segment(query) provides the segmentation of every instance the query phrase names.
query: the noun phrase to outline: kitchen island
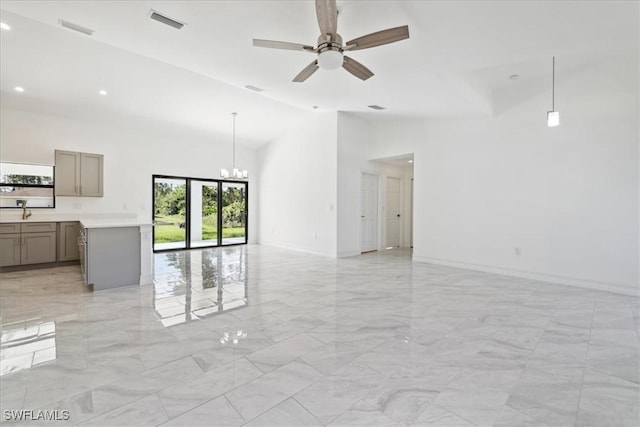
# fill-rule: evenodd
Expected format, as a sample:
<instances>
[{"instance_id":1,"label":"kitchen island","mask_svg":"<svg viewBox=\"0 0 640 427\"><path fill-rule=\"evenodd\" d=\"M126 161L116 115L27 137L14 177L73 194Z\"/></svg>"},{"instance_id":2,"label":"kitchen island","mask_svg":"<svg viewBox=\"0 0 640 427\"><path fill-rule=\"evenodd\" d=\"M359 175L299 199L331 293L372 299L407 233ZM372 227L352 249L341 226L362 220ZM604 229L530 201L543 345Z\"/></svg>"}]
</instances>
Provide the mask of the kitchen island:
<instances>
[{"instance_id":1,"label":"kitchen island","mask_svg":"<svg viewBox=\"0 0 640 427\"><path fill-rule=\"evenodd\" d=\"M153 259L151 239L152 231L152 224L139 221L135 219L120 218L104 219L93 218L89 219L80 219L80 235L79 239L80 253L80 261L85 283L92 285L94 290L101 290L125 286L151 284L153 280L152 263Z\"/></svg>"}]
</instances>

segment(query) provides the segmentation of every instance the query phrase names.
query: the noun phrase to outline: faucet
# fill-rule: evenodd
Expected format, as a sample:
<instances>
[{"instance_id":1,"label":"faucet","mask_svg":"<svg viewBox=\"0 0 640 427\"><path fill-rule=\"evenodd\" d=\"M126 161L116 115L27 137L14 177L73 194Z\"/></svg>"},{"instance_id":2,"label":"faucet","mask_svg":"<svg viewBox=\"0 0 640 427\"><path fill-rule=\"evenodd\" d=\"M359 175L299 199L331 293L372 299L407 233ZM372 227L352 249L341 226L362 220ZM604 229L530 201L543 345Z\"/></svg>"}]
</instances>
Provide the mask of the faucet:
<instances>
[{"instance_id":1,"label":"faucet","mask_svg":"<svg viewBox=\"0 0 640 427\"><path fill-rule=\"evenodd\" d=\"M25 200L21 201L21 206L23 210L22 220L27 220L32 214L33 213L29 210L28 212L26 208L27 204L27 202L28 201Z\"/></svg>"}]
</instances>

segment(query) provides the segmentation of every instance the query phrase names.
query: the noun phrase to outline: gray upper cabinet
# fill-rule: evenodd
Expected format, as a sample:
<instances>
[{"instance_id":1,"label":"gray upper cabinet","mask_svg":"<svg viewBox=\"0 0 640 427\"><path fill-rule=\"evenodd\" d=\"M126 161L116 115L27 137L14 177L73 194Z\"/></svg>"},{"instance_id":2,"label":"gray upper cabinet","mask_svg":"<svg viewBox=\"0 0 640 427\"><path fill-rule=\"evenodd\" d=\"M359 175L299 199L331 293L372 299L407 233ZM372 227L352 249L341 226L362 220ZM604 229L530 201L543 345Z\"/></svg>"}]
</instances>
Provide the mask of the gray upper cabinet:
<instances>
[{"instance_id":1,"label":"gray upper cabinet","mask_svg":"<svg viewBox=\"0 0 640 427\"><path fill-rule=\"evenodd\" d=\"M68 151L55 150L55 192L56 196L70 196L103 197L103 155Z\"/></svg>"}]
</instances>

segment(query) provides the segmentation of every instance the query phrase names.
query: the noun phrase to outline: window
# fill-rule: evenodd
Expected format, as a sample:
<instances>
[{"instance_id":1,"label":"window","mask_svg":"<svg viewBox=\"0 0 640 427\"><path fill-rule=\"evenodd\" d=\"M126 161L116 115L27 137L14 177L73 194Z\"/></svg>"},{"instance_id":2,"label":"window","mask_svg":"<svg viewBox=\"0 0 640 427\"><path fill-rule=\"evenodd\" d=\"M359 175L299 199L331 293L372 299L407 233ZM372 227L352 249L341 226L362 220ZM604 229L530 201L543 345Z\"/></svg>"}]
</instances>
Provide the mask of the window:
<instances>
[{"instance_id":1,"label":"window","mask_svg":"<svg viewBox=\"0 0 640 427\"><path fill-rule=\"evenodd\" d=\"M54 167L47 165L36 165L30 164L8 163L4 162L0 164L0 208L21 208L25 202L28 208L55 208L54 185Z\"/></svg>"}]
</instances>

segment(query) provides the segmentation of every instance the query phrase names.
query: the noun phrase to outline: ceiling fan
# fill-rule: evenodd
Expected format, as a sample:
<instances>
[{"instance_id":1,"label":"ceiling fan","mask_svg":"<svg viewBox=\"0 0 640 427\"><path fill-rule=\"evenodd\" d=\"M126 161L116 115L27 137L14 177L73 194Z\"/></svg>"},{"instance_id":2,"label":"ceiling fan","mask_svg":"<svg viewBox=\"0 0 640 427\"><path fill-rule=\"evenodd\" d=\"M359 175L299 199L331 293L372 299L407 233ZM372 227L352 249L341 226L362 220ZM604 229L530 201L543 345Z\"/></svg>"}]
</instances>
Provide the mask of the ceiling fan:
<instances>
[{"instance_id":1,"label":"ceiling fan","mask_svg":"<svg viewBox=\"0 0 640 427\"><path fill-rule=\"evenodd\" d=\"M257 39L253 39L253 45L259 47L292 50L299 50L317 54L317 58L300 72L293 80L293 82L303 82L320 68L327 69L336 69L341 67L362 80L366 80L375 74L366 67L350 57L344 56L344 52L366 49L403 40L409 38L408 25L383 30L359 37L350 41L343 45L343 39L337 32L337 20L338 14L336 0L315 0L317 18L320 31L316 47L300 44L287 42Z\"/></svg>"}]
</instances>

